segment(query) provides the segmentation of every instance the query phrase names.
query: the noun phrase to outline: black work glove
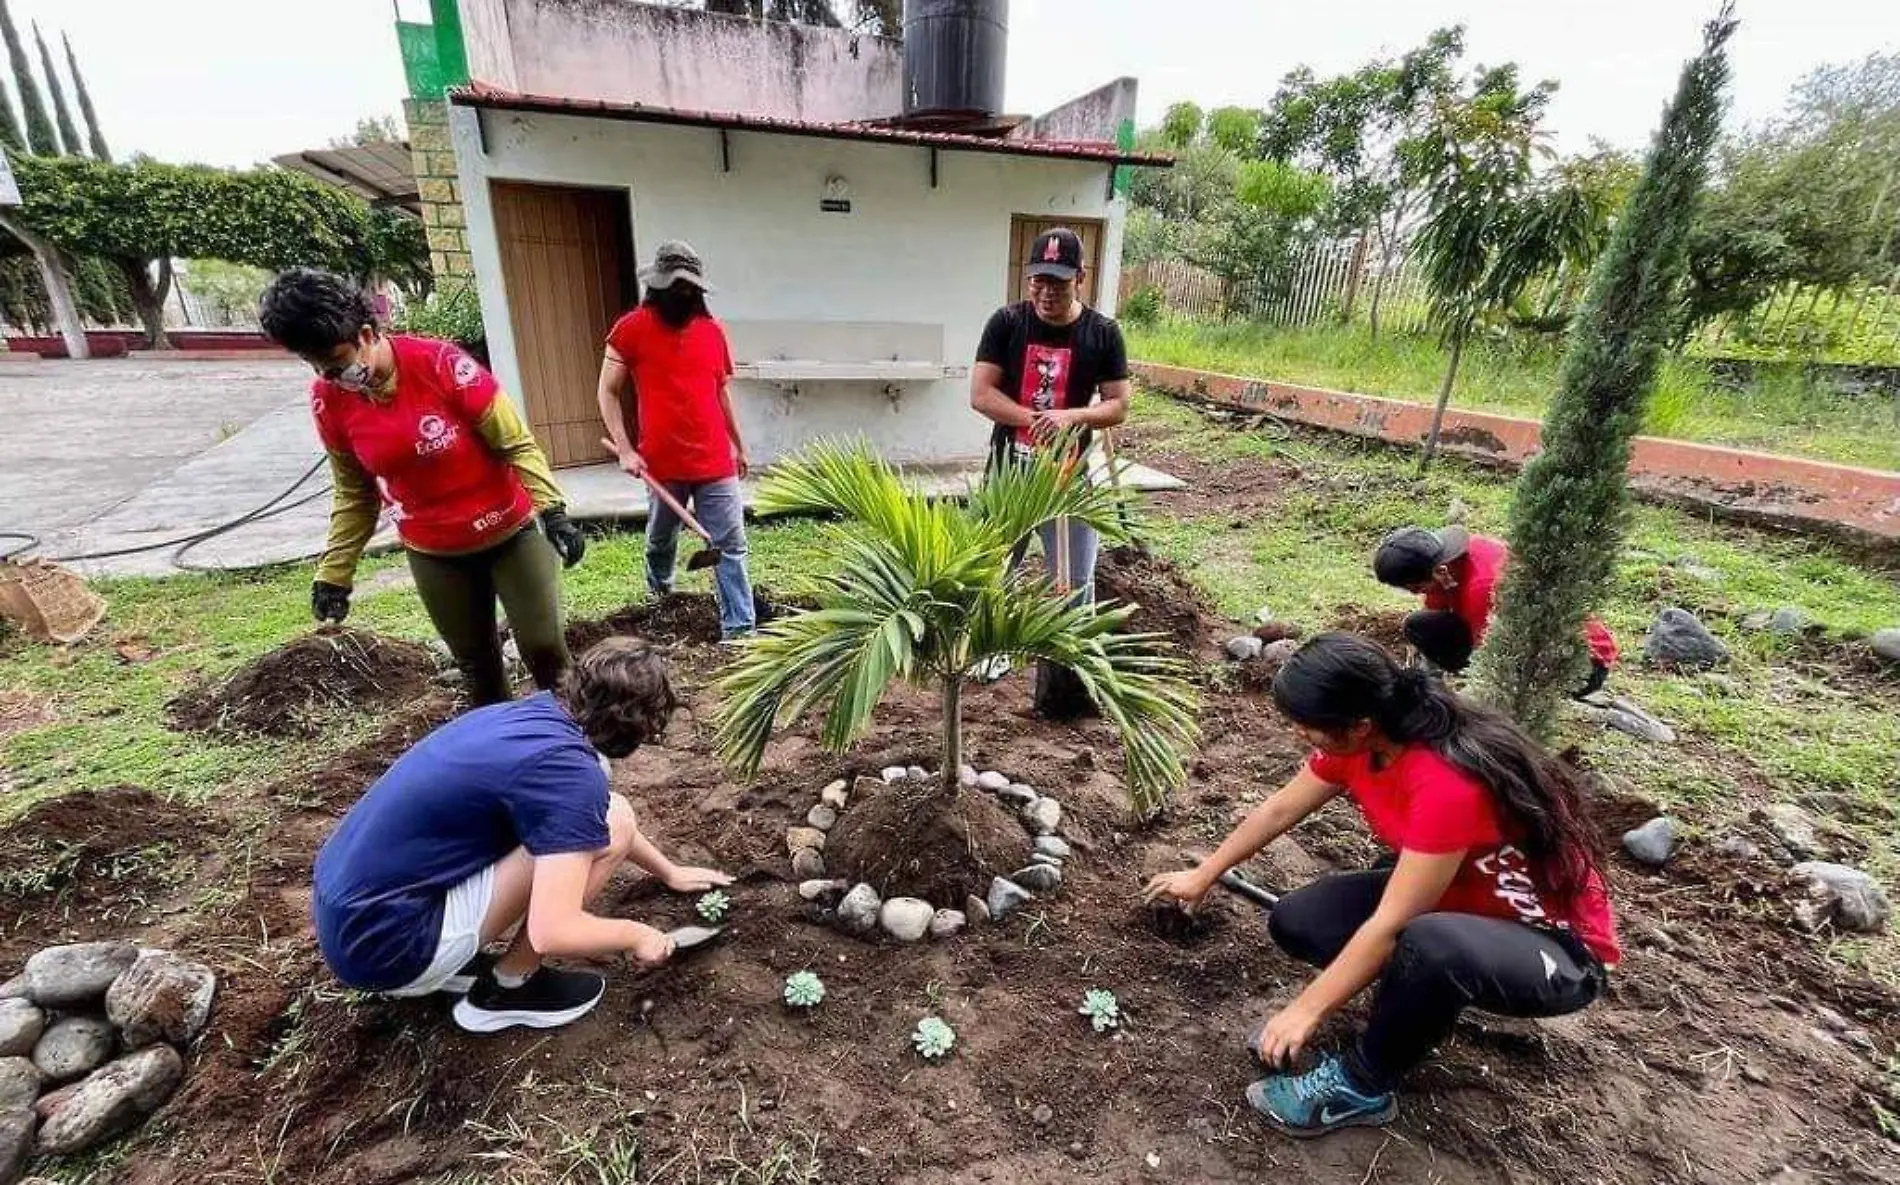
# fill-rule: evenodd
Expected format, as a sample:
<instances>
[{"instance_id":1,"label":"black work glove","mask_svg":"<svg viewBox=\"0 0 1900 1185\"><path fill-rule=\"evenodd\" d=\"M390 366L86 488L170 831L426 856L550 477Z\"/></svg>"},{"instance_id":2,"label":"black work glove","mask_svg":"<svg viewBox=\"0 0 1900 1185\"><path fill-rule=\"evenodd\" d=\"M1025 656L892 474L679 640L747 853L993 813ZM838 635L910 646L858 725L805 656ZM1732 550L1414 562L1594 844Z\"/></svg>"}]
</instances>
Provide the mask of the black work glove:
<instances>
[{"instance_id":1,"label":"black work glove","mask_svg":"<svg viewBox=\"0 0 1900 1185\"><path fill-rule=\"evenodd\" d=\"M549 543L561 558L564 566L570 568L579 563L584 554L586 544L584 534L566 515L564 507L556 506L543 511L540 517L541 528Z\"/></svg>"},{"instance_id":2,"label":"black work glove","mask_svg":"<svg viewBox=\"0 0 1900 1185\"><path fill-rule=\"evenodd\" d=\"M313 615L319 622L330 621L340 623L347 617L350 609L350 589L327 582L319 580L312 583L311 604Z\"/></svg>"}]
</instances>

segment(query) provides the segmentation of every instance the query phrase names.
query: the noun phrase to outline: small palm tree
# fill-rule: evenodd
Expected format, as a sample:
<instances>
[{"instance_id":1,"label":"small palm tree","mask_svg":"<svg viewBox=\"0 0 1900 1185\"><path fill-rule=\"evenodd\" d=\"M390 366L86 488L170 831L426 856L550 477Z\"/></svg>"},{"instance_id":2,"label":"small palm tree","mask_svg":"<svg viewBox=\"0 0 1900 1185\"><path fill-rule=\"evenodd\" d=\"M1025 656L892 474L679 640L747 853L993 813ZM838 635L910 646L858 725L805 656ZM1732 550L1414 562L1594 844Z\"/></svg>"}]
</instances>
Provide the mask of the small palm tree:
<instances>
[{"instance_id":1,"label":"small palm tree","mask_svg":"<svg viewBox=\"0 0 1900 1185\"><path fill-rule=\"evenodd\" d=\"M874 710L894 680L938 689L942 711L941 799L955 799L962 757L962 693L972 665L995 657L1056 662L1073 670L1123 740L1131 805L1142 816L1154 813L1184 778L1182 754L1198 735L1195 695L1182 662L1157 650L1161 635L1119 633L1134 608L1075 604L1044 582L1009 574L1008 559L1014 545L1041 524L1063 516L1088 523L1112 543L1127 539L1122 494L1057 461L1074 441L1060 441L1028 463L1000 467L964 503L926 497L863 444L822 443L773 469L759 491L760 512L841 514L836 571L823 578L819 609L773 622L749 643L723 681L717 746L724 761L748 777L756 773L772 729L823 707L823 743L842 753L868 729Z\"/></svg>"}]
</instances>

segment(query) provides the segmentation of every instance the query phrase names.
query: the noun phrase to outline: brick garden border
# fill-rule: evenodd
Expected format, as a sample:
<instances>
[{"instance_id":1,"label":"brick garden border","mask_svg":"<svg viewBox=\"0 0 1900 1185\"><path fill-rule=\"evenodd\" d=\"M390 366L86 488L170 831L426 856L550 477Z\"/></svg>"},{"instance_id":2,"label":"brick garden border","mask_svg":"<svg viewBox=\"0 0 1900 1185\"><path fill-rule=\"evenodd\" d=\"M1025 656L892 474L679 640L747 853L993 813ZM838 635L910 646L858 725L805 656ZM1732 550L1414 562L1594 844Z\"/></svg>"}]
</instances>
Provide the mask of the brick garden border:
<instances>
[{"instance_id":1,"label":"brick garden border","mask_svg":"<svg viewBox=\"0 0 1900 1185\"><path fill-rule=\"evenodd\" d=\"M1900 473L1896 473L1641 435L1633 443L1630 470L1633 488L1646 499L1689 506L1730 518L1804 532L1837 536L1882 550L1900 548ZM1433 410L1426 404L1136 361L1132 367L1137 378L1152 388L1179 396L1262 413L1303 424L1411 448L1423 446ZM1454 408L1447 411L1440 437L1441 451L1474 461L1516 469L1540 450L1540 423L1530 419Z\"/></svg>"}]
</instances>

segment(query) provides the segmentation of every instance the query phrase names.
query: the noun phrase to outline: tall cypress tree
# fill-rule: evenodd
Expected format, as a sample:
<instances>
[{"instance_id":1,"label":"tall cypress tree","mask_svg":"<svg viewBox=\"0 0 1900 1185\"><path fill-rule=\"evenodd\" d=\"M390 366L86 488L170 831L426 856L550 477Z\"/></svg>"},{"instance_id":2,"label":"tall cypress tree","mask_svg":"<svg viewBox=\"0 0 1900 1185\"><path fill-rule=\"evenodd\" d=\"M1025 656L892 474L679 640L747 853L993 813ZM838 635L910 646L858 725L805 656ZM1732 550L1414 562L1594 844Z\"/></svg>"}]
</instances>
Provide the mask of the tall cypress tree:
<instances>
[{"instance_id":1,"label":"tall cypress tree","mask_svg":"<svg viewBox=\"0 0 1900 1185\"><path fill-rule=\"evenodd\" d=\"M57 119L57 130L61 146L61 154L83 155L83 146L68 105L52 57L36 21L33 30L47 84Z\"/></svg>"},{"instance_id":2,"label":"tall cypress tree","mask_svg":"<svg viewBox=\"0 0 1900 1185\"><path fill-rule=\"evenodd\" d=\"M15 85L22 107L27 145L32 152L42 155L61 155L56 133L50 120L27 56L4 0L0 0L0 37L4 37Z\"/></svg>"},{"instance_id":3,"label":"tall cypress tree","mask_svg":"<svg viewBox=\"0 0 1900 1185\"><path fill-rule=\"evenodd\" d=\"M62 39L79 107L88 128L91 153L96 159L109 162L112 158L84 79L79 67L68 36L62 33Z\"/></svg>"},{"instance_id":4,"label":"tall cypress tree","mask_svg":"<svg viewBox=\"0 0 1900 1185\"><path fill-rule=\"evenodd\" d=\"M5 87L0 84L0 147L14 151L24 151L26 146L19 122Z\"/></svg>"},{"instance_id":5,"label":"tall cypress tree","mask_svg":"<svg viewBox=\"0 0 1900 1185\"><path fill-rule=\"evenodd\" d=\"M1516 485L1510 520L1511 561L1501 590L1499 612L1480 656L1477 674L1485 696L1535 733L1548 736L1565 693L1583 682L1582 627L1588 613L1610 587L1627 522L1630 443L1642 423L1686 270L1688 236L1719 134L1730 68L1725 47L1736 26L1731 2L1706 26L1703 51L1686 65L1636 186L1591 277L1588 297L1570 333L1558 388L1542 428L1542 452L1526 466Z\"/></svg>"}]
</instances>

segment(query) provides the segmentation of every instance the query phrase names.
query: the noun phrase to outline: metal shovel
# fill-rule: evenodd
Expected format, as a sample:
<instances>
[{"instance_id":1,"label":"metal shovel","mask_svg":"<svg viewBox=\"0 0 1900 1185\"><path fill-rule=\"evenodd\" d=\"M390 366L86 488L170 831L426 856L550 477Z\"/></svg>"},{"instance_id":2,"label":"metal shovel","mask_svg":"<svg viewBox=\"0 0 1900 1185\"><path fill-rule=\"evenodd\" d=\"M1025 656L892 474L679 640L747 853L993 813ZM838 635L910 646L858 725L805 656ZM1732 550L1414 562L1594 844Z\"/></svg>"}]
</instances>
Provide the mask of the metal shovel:
<instances>
[{"instance_id":1,"label":"metal shovel","mask_svg":"<svg viewBox=\"0 0 1900 1185\"><path fill-rule=\"evenodd\" d=\"M688 558L687 571L698 571L715 566L722 559L722 553L714 544L711 536L688 510L660 483L644 472L642 478L652 495L660 500L680 521L692 533L701 539L704 547ZM604 437L600 443L610 451L615 447L610 439Z\"/></svg>"}]
</instances>

